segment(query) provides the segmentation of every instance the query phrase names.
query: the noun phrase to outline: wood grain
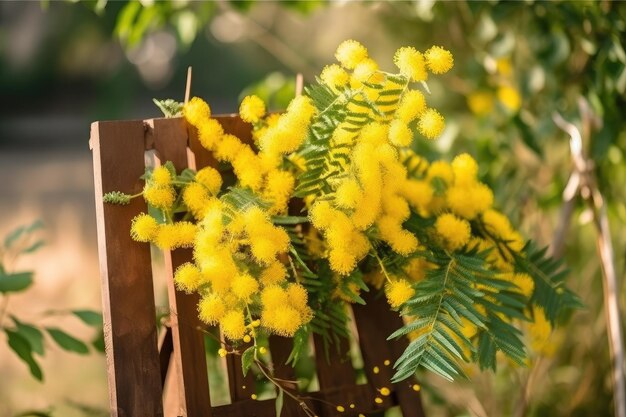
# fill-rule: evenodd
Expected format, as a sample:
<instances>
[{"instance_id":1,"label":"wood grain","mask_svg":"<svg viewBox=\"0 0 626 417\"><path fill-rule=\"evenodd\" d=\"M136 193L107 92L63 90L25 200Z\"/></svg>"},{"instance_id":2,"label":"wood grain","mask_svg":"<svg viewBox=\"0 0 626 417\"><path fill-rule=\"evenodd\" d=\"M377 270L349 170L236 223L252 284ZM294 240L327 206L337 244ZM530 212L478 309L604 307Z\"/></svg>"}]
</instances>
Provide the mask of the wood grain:
<instances>
[{"instance_id":1,"label":"wood grain","mask_svg":"<svg viewBox=\"0 0 626 417\"><path fill-rule=\"evenodd\" d=\"M132 218L146 209L145 203L139 198L132 200L131 204L124 206L103 203L103 193L119 190L131 194L141 191L144 182L138 178L144 173L144 126L142 121L124 121L120 122L97 122L92 124L90 142L93 154L96 213L103 302L103 314L111 413L112 417L146 417L163 416L161 374L157 344L157 332L149 245L132 241L129 231Z\"/></svg>"},{"instance_id":2,"label":"wood grain","mask_svg":"<svg viewBox=\"0 0 626 417\"><path fill-rule=\"evenodd\" d=\"M202 325L198 317L197 306L199 299L198 294L187 294L176 289L173 278L174 271L181 265L192 260L192 252L188 249L178 249L173 251L164 251L170 314L170 323L172 330L174 353L174 361L178 375L178 384L181 409L179 414L190 417L211 416L211 412L203 333L199 331ZM152 136L152 142L161 162L171 161L179 172L188 167L187 150L187 132L184 120L179 118L153 119L146 121L148 128L147 134Z\"/></svg>"},{"instance_id":3,"label":"wood grain","mask_svg":"<svg viewBox=\"0 0 626 417\"><path fill-rule=\"evenodd\" d=\"M408 345L408 341L405 337L397 340L386 341L388 336L404 324L402 319L397 312L391 311L384 296L373 290L368 293L362 294L362 298L367 302L366 306L354 305L353 310L357 327L359 333L361 350L366 366L366 372L369 382L377 390L384 386L390 388L393 392L393 399L395 403L399 404L405 417L424 417L424 413L420 393L413 390L412 385L417 382L412 378L393 385L390 382L393 372L392 366ZM375 374L373 370L374 366L378 367L379 373ZM384 360L389 360L390 366L384 366Z\"/></svg>"}]
</instances>

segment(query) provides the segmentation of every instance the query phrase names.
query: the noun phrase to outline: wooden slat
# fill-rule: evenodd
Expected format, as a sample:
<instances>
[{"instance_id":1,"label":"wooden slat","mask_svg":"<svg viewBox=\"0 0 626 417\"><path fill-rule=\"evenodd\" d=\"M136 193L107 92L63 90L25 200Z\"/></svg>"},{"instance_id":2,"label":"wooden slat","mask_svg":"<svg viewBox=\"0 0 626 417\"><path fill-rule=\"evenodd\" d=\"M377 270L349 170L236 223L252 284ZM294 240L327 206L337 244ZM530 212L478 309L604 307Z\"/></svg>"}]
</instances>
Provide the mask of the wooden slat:
<instances>
[{"instance_id":1,"label":"wooden slat","mask_svg":"<svg viewBox=\"0 0 626 417\"><path fill-rule=\"evenodd\" d=\"M213 412L213 417L276 417L275 406L275 400L273 399L262 400L260 401L249 399L243 400L232 404L214 407ZM285 414L284 413L281 417L291 417Z\"/></svg>"},{"instance_id":2,"label":"wooden slat","mask_svg":"<svg viewBox=\"0 0 626 417\"><path fill-rule=\"evenodd\" d=\"M142 199L136 198L127 206L103 204L103 192L118 191L134 194L141 191L144 182L138 178L144 173L144 124L140 121L120 122L97 122L92 124L90 144L93 151L94 177L99 254L102 285L103 312L111 413L112 417L145 416L163 416L161 376L157 343L156 315L154 301L149 245L132 241L129 232L132 217L147 209Z\"/></svg>"},{"instance_id":3,"label":"wooden slat","mask_svg":"<svg viewBox=\"0 0 626 417\"><path fill-rule=\"evenodd\" d=\"M226 356L226 364L228 377L229 389L232 403L244 400L249 400L255 392L255 384L254 377L252 372L248 372L245 377L243 374L241 359L241 355L230 354ZM241 352L243 352L252 345L250 343L246 344L243 343L236 348Z\"/></svg>"},{"instance_id":4,"label":"wooden slat","mask_svg":"<svg viewBox=\"0 0 626 417\"><path fill-rule=\"evenodd\" d=\"M164 255L168 292L170 315L170 324L172 328L174 351L174 359L178 375L178 383L182 416L192 417L211 416L211 412L208 379L206 372L206 361L203 335L199 330L201 323L198 317L197 306L200 297L196 294L189 294L176 290L173 278L174 271L181 265L192 260L192 251L187 249L179 249L171 252L166 251ZM188 167L187 152L187 133L184 120L180 118L171 119L153 119L146 121L149 128L148 134L152 136L151 141L162 163L170 160L179 172Z\"/></svg>"},{"instance_id":5,"label":"wooden slat","mask_svg":"<svg viewBox=\"0 0 626 417\"><path fill-rule=\"evenodd\" d=\"M353 310L360 340L360 344L368 379L373 384L375 389L385 386L393 390L395 399L400 406L405 417L424 417L424 412L419 392L414 391L411 386L416 382L413 378L392 385L390 381L394 373L392 366L408 345L408 340L403 338L386 342L388 336L403 325L403 321L397 312L391 311L384 297L372 290L368 293L362 294L362 298L367 302L366 306L354 305ZM374 374L373 366L378 366L379 374ZM384 360L390 360L390 366L384 366Z\"/></svg>"},{"instance_id":6,"label":"wooden slat","mask_svg":"<svg viewBox=\"0 0 626 417\"><path fill-rule=\"evenodd\" d=\"M378 416L382 407L374 401L375 396L372 392L368 384L359 385L345 386L336 388L328 389L323 392L317 392L309 393L308 396L318 400L311 400L313 408L318 416L330 416L334 417L343 416L356 416L360 414L376 413ZM339 414L336 409L337 404L345 407L345 413ZM351 408L352 403L355 407Z\"/></svg>"},{"instance_id":7,"label":"wooden slat","mask_svg":"<svg viewBox=\"0 0 626 417\"><path fill-rule=\"evenodd\" d=\"M327 358L324 348L324 342L321 336L316 334L313 336L315 351L316 372L318 377L320 389L320 394L327 402L337 405L343 405L357 402L362 399L351 395L352 391L347 389L356 386L356 381L355 372L352 366L349 349L349 342L345 339L341 339L339 349L334 345L329 346L329 354ZM336 412L333 407L326 407L321 409L320 415L325 416L335 416Z\"/></svg>"},{"instance_id":8,"label":"wooden slat","mask_svg":"<svg viewBox=\"0 0 626 417\"><path fill-rule=\"evenodd\" d=\"M283 385L285 388L294 387L288 391L298 396L300 395L298 390L297 379L294 368L286 363L293 346L293 340L283 337L271 335L269 339L270 350L274 372L274 376L285 381L295 381L295 384L287 384ZM296 417L307 416L300 404L290 397L285 394L283 410L285 416ZM311 407L310 401L304 401L310 409Z\"/></svg>"},{"instance_id":9,"label":"wooden slat","mask_svg":"<svg viewBox=\"0 0 626 417\"><path fill-rule=\"evenodd\" d=\"M380 321L380 309L385 307L380 304L379 300L369 294L362 294L367 304L363 305L356 304L352 306L356 326L358 331L359 343L364 364L364 370L369 384L376 395L383 400L381 407L388 408L392 406L393 402L391 397L386 397L379 394L381 388L385 387L392 390L394 389L390 381L393 374L391 367L393 363L390 349L385 337L389 336L383 331L381 326L386 325ZM385 360L389 361L389 365L385 365ZM386 306L387 311L390 308Z\"/></svg>"}]
</instances>

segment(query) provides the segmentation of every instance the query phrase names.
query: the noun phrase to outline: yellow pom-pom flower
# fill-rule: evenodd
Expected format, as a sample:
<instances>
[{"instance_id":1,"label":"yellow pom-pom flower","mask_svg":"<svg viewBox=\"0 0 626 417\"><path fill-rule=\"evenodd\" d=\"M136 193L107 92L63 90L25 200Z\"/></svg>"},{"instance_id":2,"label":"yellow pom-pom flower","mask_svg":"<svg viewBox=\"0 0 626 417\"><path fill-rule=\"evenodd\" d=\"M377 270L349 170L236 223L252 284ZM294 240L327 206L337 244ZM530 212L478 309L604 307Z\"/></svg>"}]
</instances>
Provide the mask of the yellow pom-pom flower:
<instances>
[{"instance_id":1,"label":"yellow pom-pom flower","mask_svg":"<svg viewBox=\"0 0 626 417\"><path fill-rule=\"evenodd\" d=\"M189 102L185 104L183 108L183 112L184 116L188 123L198 128L211 117L211 111L209 105L203 100L197 97L193 97Z\"/></svg>"},{"instance_id":2,"label":"yellow pom-pom flower","mask_svg":"<svg viewBox=\"0 0 626 417\"><path fill-rule=\"evenodd\" d=\"M177 242L177 247L191 247L194 243L197 231L197 226L193 223L186 221L181 221L173 224L174 228L174 232L176 236Z\"/></svg>"},{"instance_id":3,"label":"yellow pom-pom flower","mask_svg":"<svg viewBox=\"0 0 626 417\"><path fill-rule=\"evenodd\" d=\"M195 177L195 181L201 184L208 189L209 193L213 195L217 195L221 188L222 184L222 180L221 176L217 170L211 167L206 167L201 169L197 172Z\"/></svg>"},{"instance_id":4,"label":"yellow pom-pom flower","mask_svg":"<svg viewBox=\"0 0 626 417\"><path fill-rule=\"evenodd\" d=\"M229 134L224 134L215 149L214 156L220 161L233 162L239 153L244 147L240 140L236 136Z\"/></svg>"},{"instance_id":5,"label":"yellow pom-pom flower","mask_svg":"<svg viewBox=\"0 0 626 417\"><path fill-rule=\"evenodd\" d=\"M350 69L354 69L356 65L368 57L368 53L366 48L358 42L354 40L346 40L339 45L336 51L335 56L336 58L344 68Z\"/></svg>"},{"instance_id":6,"label":"yellow pom-pom flower","mask_svg":"<svg viewBox=\"0 0 626 417\"><path fill-rule=\"evenodd\" d=\"M422 54L412 47L402 47L397 50L394 56L394 62L402 74L409 77L413 81L417 82L426 80L428 76L426 70L426 66L424 58Z\"/></svg>"},{"instance_id":7,"label":"yellow pom-pom flower","mask_svg":"<svg viewBox=\"0 0 626 417\"><path fill-rule=\"evenodd\" d=\"M377 220L378 231L381 239L387 242L392 248L396 252L404 256L406 256L413 252L417 249L418 243L417 238L411 233L403 229L399 220L391 217L392 216L384 216Z\"/></svg>"},{"instance_id":8,"label":"yellow pom-pom flower","mask_svg":"<svg viewBox=\"0 0 626 417\"><path fill-rule=\"evenodd\" d=\"M151 178L154 183L157 187L166 187L171 185L172 180L172 176L168 168L164 166L160 166L155 168L152 172Z\"/></svg>"},{"instance_id":9,"label":"yellow pom-pom flower","mask_svg":"<svg viewBox=\"0 0 626 417\"><path fill-rule=\"evenodd\" d=\"M174 280L178 289L183 291L189 294L198 289L203 281L203 276L200 270L193 264L188 262L179 266L176 271L174 275Z\"/></svg>"},{"instance_id":10,"label":"yellow pom-pom flower","mask_svg":"<svg viewBox=\"0 0 626 417\"><path fill-rule=\"evenodd\" d=\"M452 168L455 178L455 184L462 185L466 185L473 184L476 180L478 172L478 165L474 159L468 153L464 153L455 157L451 164Z\"/></svg>"},{"instance_id":11,"label":"yellow pom-pom flower","mask_svg":"<svg viewBox=\"0 0 626 417\"><path fill-rule=\"evenodd\" d=\"M285 266L279 261L274 261L266 268L265 268L261 274L260 279L263 284L266 285L276 284L284 281L287 276L287 270Z\"/></svg>"},{"instance_id":12,"label":"yellow pom-pom flower","mask_svg":"<svg viewBox=\"0 0 626 417\"><path fill-rule=\"evenodd\" d=\"M513 230L509 220L505 215L495 210L491 209L486 211L482 214L482 218L488 232L495 235L496 237L503 238L511 234Z\"/></svg>"},{"instance_id":13,"label":"yellow pom-pom flower","mask_svg":"<svg viewBox=\"0 0 626 417\"><path fill-rule=\"evenodd\" d=\"M404 94L396 111L396 117L408 124L416 118L423 112L426 110L426 101L424 95L420 91L414 90L409 90Z\"/></svg>"},{"instance_id":14,"label":"yellow pom-pom flower","mask_svg":"<svg viewBox=\"0 0 626 417\"><path fill-rule=\"evenodd\" d=\"M205 323L210 325L214 325L218 323L224 316L226 312L226 307L224 302L219 296L215 294L211 294L202 298L198 305L199 314L199 318Z\"/></svg>"},{"instance_id":15,"label":"yellow pom-pom flower","mask_svg":"<svg viewBox=\"0 0 626 417\"><path fill-rule=\"evenodd\" d=\"M338 206L344 208L351 209L355 208L358 203L362 198L363 193L358 183L355 179L347 179L340 184L335 193L335 201Z\"/></svg>"},{"instance_id":16,"label":"yellow pom-pom flower","mask_svg":"<svg viewBox=\"0 0 626 417\"><path fill-rule=\"evenodd\" d=\"M174 189L170 186L163 187L150 184L146 184L143 191L143 196L146 202L155 208L167 210L174 204L175 198L175 193Z\"/></svg>"},{"instance_id":17,"label":"yellow pom-pom flower","mask_svg":"<svg viewBox=\"0 0 626 417\"><path fill-rule=\"evenodd\" d=\"M271 309L279 306L284 305L289 303L287 292L283 288L278 285L268 285L262 290L261 295L261 303L265 309Z\"/></svg>"},{"instance_id":18,"label":"yellow pom-pom flower","mask_svg":"<svg viewBox=\"0 0 626 417\"><path fill-rule=\"evenodd\" d=\"M455 186L448 189L446 195L446 202L451 211L455 214L461 217L472 221L478 213L478 211L472 202L473 198L470 188L462 186Z\"/></svg>"},{"instance_id":19,"label":"yellow pom-pom flower","mask_svg":"<svg viewBox=\"0 0 626 417\"><path fill-rule=\"evenodd\" d=\"M424 53L426 60L427 65L431 72L435 74L442 74L447 72L453 67L454 63L453 57L451 52L441 47L437 46L433 46Z\"/></svg>"},{"instance_id":20,"label":"yellow pom-pom flower","mask_svg":"<svg viewBox=\"0 0 626 417\"><path fill-rule=\"evenodd\" d=\"M349 275L353 271L356 266L357 261L355 255L343 249L334 249L330 251L329 257L329 261L331 269L341 275Z\"/></svg>"},{"instance_id":21,"label":"yellow pom-pom flower","mask_svg":"<svg viewBox=\"0 0 626 417\"><path fill-rule=\"evenodd\" d=\"M211 151L215 150L215 149L222 139L224 132L222 125L218 121L214 119L209 119L200 126L198 130L198 139L203 147Z\"/></svg>"},{"instance_id":22,"label":"yellow pom-pom flower","mask_svg":"<svg viewBox=\"0 0 626 417\"><path fill-rule=\"evenodd\" d=\"M262 315L262 324L276 334L285 337L293 337L293 336L303 323L301 314L294 308L288 305L280 305L268 309L264 309Z\"/></svg>"},{"instance_id":23,"label":"yellow pom-pom flower","mask_svg":"<svg viewBox=\"0 0 626 417\"><path fill-rule=\"evenodd\" d=\"M367 58L357 64L354 68L352 76L355 80L359 82L379 83L383 80L382 73L377 77L378 65L373 59Z\"/></svg>"},{"instance_id":24,"label":"yellow pom-pom flower","mask_svg":"<svg viewBox=\"0 0 626 417\"><path fill-rule=\"evenodd\" d=\"M268 264L275 260L277 250L275 246L269 239L255 236L250 239L250 244L251 252L256 261L262 264Z\"/></svg>"},{"instance_id":25,"label":"yellow pom-pom flower","mask_svg":"<svg viewBox=\"0 0 626 417\"><path fill-rule=\"evenodd\" d=\"M443 131L445 127L445 122L444 118L437 110L433 109L427 109L419 116L418 129L422 135L429 139L435 139L439 137Z\"/></svg>"},{"instance_id":26,"label":"yellow pom-pom flower","mask_svg":"<svg viewBox=\"0 0 626 417\"><path fill-rule=\"evenodd\" d=\"M392 144L399 147L406 147L410 145L413 139L413 133L404 121L398 119L394 119L391 123L389 129L389 138Z\"/></svg>"},{"instance_id":27,"label":"yellow pom-pom flower","mask_svg":"<svg viewBox=\"0 0 626 417\"><path fill-rule=\"evenodd\" d=\"M445 161L440 160L432 163L429 167L427 171L427 179L430 180L437 178L441 179L447 185L451 185L453 182L454 176L451 165Z\"/></svg>"},{"instance_id":28,"label":"yellow pom-pom flower","mask_svg":"<svg viewBox=\"0 0 626 417\"><path fill-rule=\"evenodd\" d=\"M401 190L402 194L412 206L418 210L425 210L432 201L434 194L434 190L427 181L411 180L404 183Z\"/></svg>"},{"instance_id":29,"label":"yellow pom-pom flower","mask_svg":"<svg viewBox=\"0 0 626 417\"><path fill-rule=\"evenodd\" d=\"M246 332L245 320L243 311L235 310L226 313L219 321L220 327L225 337L231 340L239 340L243 338Z\"/></svg>"},{"instance_id":30,"label":"yellow pom-pom flower","mask_svg":"<svg viewBox=\"0 0 626 417\"><path fill-rule=\"evenodd\" d=\"M145 213L142 213L133 218L131 228L131 236L135 241L142 242L149 242L153 240L156 236L159 228L157 221L151 216Z\"/></svg>"},{"instance_id":31,"label":"yellow pom-pom flower","mask_svg":"<svg viewBox=\"0 0 626 417\"><path fill-rule=\"evenodd\" d=\"M385 294L387 298L388 302L393 309L397 308L401 306L409 300L415 293L415 291L408 281L403 279L399 279L394 281L388 282L385 286Z\"/></svg>"},{"instance_id":32,"label":"yellow pom-pom flower","mask_svg":"<svg viewBox=\"0 0 626 417\"><path fill-rule=\"evenodd\" d=\"M303 311L307 308L308 295L307 291L302 285L295 283L290 283L287 288L287 294L289 298L289 303L295 308L299 311Z\"/></svg>"},{"instance_id":33,"label":"yellow pom-pom flower","mask_svg":"<svg viewBox=\"0 0 626 417\"><path fill-rule=\"evenodd\" d=\"M320 78L323 83L332 88L341 88L346 86L349 80L349 76L347 72L342 68L339 65L333 64L325 67L321 73Z\"/></svg>"},{"instance_id":34,"label":"yellow pom-pom flower","mask_svg":"<svg viewBox=\"0 0 626 417\"><path fill-rule=\"evenodd\" d=\"M155 237L154 242L156 246L163 250L171 250L177 248L179 243L178 234L175 226L171 224L160 224L157 233Z\"/></svg>"},{"instance_id":35,"label":"yellow pom-pom flower","mask_svg":"<svg viewBox=\"0 0 626 417\"><path fill-rule=\"evenodd\" d=\"M287 114L296 121L307 122L316 114L317 110L311 98L301 95L294 98L290 103L287 108Z\"/></svg>"},{"instance_id":36,"label":"yellow pom-pom flower","mask_svg":"<svg viewBox=\"0 0 626 417\"><path fill-rule=\"evenodd\" d=\"M246 122L254 124L254 123L258 123L260 119L264 116L266 112L266 108L265 104L262 99L255 95L251 95L245 97L242 101L239 110L240 117Z\"/></svg>"},{"instance_id":37,"label":"yellow pom-pom flower","mask_svg":"<svg viewBox=\"0 0 626 417\"><path fill-rule=\"evenodd\" d=\"M202 218L210 197L206 188L201 184L193 181L186 186L183 192L183 201L191 213L198 219Z\"/></svg>"},{"instance_id":38,"label":"yellow pom-pom flower","mask_svg":"<svg viewBox=\"0 0 626 417\"><path fill-rule=\"evenodd\" d=\"M336 210L332 208L332 207L328 201L317 201L312 207L309 211L309 216L312 224L318 229L323 231L329 227L336 213Z\"/></svg>"},{"instance_id":39,"label":"yellow pom-pom flower","mask_svg":"<svg viewBox=\"0 0 626 417\"><path fill-rule=\"evenodd\" d=\"M234 295L240 299L244 301L249 303L252 295L258 291L259 287L258 281L248 274L240 274L233 280L231 289Z\"/></svg>"},{"instance_id":40,"label":"yellow pom-pom flower","mask_svg":"<svg viewBox=\"0 0 626 417\"><path fill-rule=\"evenodd\" d=\"M438 234L444 241L448 249L452 250L456 250L462 247L469 242L471 235L471 229L469 223L465 220L460 219L452 214L447 213L439 216L435 223L435 229Z\"/></svg>"}]
</instances>

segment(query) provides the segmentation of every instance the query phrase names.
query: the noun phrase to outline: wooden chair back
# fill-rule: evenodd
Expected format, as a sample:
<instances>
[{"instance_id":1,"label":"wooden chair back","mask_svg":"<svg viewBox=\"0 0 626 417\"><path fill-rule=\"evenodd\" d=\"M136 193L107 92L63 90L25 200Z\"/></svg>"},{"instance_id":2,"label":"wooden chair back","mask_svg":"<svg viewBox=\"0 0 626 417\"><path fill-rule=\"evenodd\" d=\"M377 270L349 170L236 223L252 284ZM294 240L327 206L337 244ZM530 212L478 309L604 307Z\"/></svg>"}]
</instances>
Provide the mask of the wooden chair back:
<instances>
[{"instance_id":1,"label":"wooden chair back","mask_svg":"<svg viewBox=\"0 0 626 417\"><path fill-rule=\"evenodd\" d=\"M159 335L157 330L150 245L132 241L129 232L131 218L148 209L143 199L135 197L129 205L122 206L103 203L102 195L113 190L134 194L142 191L146 151L155 151L161 162L172 161L178 171L188 167L197 169L217 165L212 155L201 146L193 129L189 128L182 118L159 118L147 120L98 122L92 123L90 143L93 155L98 238L103 304L104 328L111 414L115 417L163 417L163 388L166 375L171 362L176 374L180 407L176 415L194 417L272 417L276 415L274 400L252 400L253 387L252 372L243 377L239 356L227 355L226 362L231 404L211 407L203 332L197 313L198 296L176 291L171 273L181 264L192 259L191 250L177 250L165 253L170 319L168 333ZM377 297L371 293L364 295L368 306L352 305L367 384L357 384L347 342L339 354L330 348L330 363L326 359L320 338L314 337L316 370L319 383L319 392L301 394L305 402L318 416L337 416L336 405L342 405L346 411L340 415L369 415L399 404L405 417L422 417L423 413L419 392L414 389L414 380L391 385L392 365L407 346L407 340L386 341L387 336L402 324L401 318L389 309L383 297ZM291 348L291 338L271 337L270 350L276 378L295 380L294 370L285 363ZM219 120L227 133L233 134L245 141L251 139L251 127L236 116L220 116ZM282 417L304 416L301 406L285 396ZM391 394L387 396L379 393L382 387L390 388Z\"/></svg>"}]
</instances>

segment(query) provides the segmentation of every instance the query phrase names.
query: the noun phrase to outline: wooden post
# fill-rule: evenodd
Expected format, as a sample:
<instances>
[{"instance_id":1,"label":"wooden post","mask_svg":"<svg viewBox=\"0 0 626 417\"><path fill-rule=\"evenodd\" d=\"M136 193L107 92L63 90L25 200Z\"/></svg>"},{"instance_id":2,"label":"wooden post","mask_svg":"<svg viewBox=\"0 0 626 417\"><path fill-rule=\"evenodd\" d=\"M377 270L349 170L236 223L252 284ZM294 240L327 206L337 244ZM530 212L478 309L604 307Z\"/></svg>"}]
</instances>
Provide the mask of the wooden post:
<instances>
[{"instance_id":1,"label":"wooden post","mask_svg":"<svg viewBox=\"0 0 626 417\"><path fill-rule=\"evenodd\" d=\"M163 417L161 375L157 345L157 332L149 245L132 241L129 233L132 217L147 209L144 200L136 198L127 206L103 204L103 193L121 190L135 194L141 191L144 182L138 178L144 173L144 126L142 121L98 122L92 124L90 143L93 153L95 195L102 291L104 327L111 413L112 417Z\"/></svg>"},{"instance_id":2,"label":"wooden post","mask_svg":"<svg viewBox=\"0 0 626 417\"><path fill-rule=\"evenodd\" d=\"M180 415L192 417L211 416L211 412L203 334L200 330L202 324L198 318L197 305L199 298L198 294L189 294L176 290L173 279L174 271L181 265L192 260L192 254L190 250L164 251L170 314L170 323L172 330L174 353L174 361L178 375L178 385L180 400ZM170 160L179 172L188 166L187 153L187 132L184 120L179 117L169 119L152 119L147 121L148 134L152 136L151 141L162 163Z\"/></svg>"}]
</instances>

